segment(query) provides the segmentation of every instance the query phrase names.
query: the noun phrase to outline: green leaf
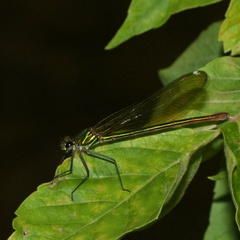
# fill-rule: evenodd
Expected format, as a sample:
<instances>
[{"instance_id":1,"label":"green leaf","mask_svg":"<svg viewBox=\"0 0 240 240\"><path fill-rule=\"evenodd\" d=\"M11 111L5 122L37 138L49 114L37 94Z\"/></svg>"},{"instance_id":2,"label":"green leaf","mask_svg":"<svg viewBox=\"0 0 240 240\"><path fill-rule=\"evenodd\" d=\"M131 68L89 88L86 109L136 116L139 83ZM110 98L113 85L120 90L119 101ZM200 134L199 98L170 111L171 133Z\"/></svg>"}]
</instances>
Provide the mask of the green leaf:
<instances>
[{"instance_id":1,"label":"green leaf","mask_svg":"<svg viewBox=\"0 0 240 240\"><path fill-rule=\"evenodd\" d=\"M179 129L179 130L138 138L132 140L117 142L113 144L106 144L93 149L97 152L113 157L118 161L124 186L131 190L131 194L121 189L114 167L109 163L89 156L85 156L91 171L91 177L74 195L75 202L71 201L71 192L85 175L83 168L77 156L74 162L74 170L72 174L55 181L52 185L48 183L40 186L37 191L24 201L16 213L18 217L14 220L15 238L25 235L29 239L106 239L116 239L128 232L142 227L156 219L164 206L172 197L177 187L187 173L190 161L195 161L194 175L202 157L191 158L195 151L201 148L220 134L219 130L208 130L202 131L191 129ZM61 172L69 168L69 159L56 171Z\"/></svg>"},{"instance_id":2,"label":"green leaf","mask_svg":"<svg viewBox=\"0 0 240 240\"><path fill-rule=\"evenodd\" d=\"M177 187L174 193L174 194L170 200L164 207L159 218L161 218L167 214L168 212L172 210L181 199L185 193L186 190L196 173L201 162L208 159L212 158L222 147L222 138L219 136L205 146L204 147L204 151L196 151L192 157L187 170L181 181ZM199 161L198 157L201 157L201 161ZM198 155L200 154L201 156Z\"/></svg>"},{"instance_id":3,"label":"green leaf","mask_svg":"<svg viewBox=\"0 0 240 240\"><path fill-rule=\"evenodd\" d=\"M240 214L239 210L240 200L240 190L239 186L240 182L240 171L239 167L240 163L240 117L236 116L231 119L231 121L222 128L223 133L224 137L224 148L227 161L227 168L229 183L233 201L236 209L236 220L239 230L240 228Z\"/></svg>"},{"instance_id":4,"label":"green leaf","mask_svg":"<svg viewBox=\"0 0 240 240\"><path fill-rule=\"evenodd\" d=\"M151 29L157 28L161 26L174 14L178 12L193 8L207 5L221 1L222 0L196 0L186 1L164 0L132 0L131 4L128 10L128 15L125 21L116 34L106 47L106 49L111 49L117 46L126 41L132 37L143 33Z\"/></svg>"},{"instance_id":5,"label":"green leaf","mask_svg":"<svg viewBox=\"0 0 240 240\"><path fill-rule=\"evenodd\" d=\"M202 70L207 72L211 80L207 88L207 93L206 91L207 97L204 99L199 99L199 102L193 105L196 109L198 104L204 104L204 110L207 112L211 112L213 108L216 112L227 112L232 115L236 115L240 113L240 109L239 105L240 101L240 58L228 57L223 57L214 60L201 69Z\"/></svg>"},{"instance_id":6,"label":"green leaf","mask_svg":"<svg viewBox=\"0 0 240 240\"><path fill-rule=\"evenodd\" d=\"M229 188L226 171L222 170L220 176L218 175L214 191L214 197L211 209L210 216L210 223L204 236L204 240L239 240L239 233L234 220L235 209L230 195Z\"/></svg>"},{"instance_id":7,"label":"green leaf","mask_svg":"<svg viewBox=\"0 0 240 240\"><path fill-rule=\"evenodd\" d=\"M198 37L174 62L170 67L163 69L159 70L159 75L165 86L168 83L173 79L177 78L177 77L182 75L187 72L192 72L200 68L216 58L220 57L222 54L222 44L217 39L219 32L221 22L215 22L209 26L207 30L203 31Z\"/></svg>"},{"instance_id":8,"label":"green leaf","mask_svg":"<svg viewBox=\"0 0 240 240\"><path fill-rule=\"evenodd\" d=\"M223 23L220 30L219 39L224 42L224 50L225 52L232 51L232 55L235 55L240 54L240 5L240 1L238 0L231 0L229 7L226 13L226 18Z\"/></svg>"}]
</instances>

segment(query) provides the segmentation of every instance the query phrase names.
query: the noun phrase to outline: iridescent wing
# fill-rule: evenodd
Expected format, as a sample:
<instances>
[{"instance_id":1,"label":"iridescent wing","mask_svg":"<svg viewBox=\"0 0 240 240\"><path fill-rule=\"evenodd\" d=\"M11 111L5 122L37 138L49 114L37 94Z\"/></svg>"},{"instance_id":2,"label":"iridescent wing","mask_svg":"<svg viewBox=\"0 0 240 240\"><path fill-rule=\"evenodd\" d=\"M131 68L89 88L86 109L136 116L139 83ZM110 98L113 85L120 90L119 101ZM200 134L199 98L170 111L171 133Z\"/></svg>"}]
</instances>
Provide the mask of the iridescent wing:
<instances>
[{"instance_id":1,"label":"iridescent wing","mask_svg":"<svg viewBox=\"0 0 240 240\"><path fill-rule=\"evenodd\" d=\"M167 122L172 122L178 120L181 113L199 94L204 92L204 87L207 82L207 73L200 71L188 74L187 74L177 79L168 85L145 100L141 102L134 104L115 113L111 115L104 119L94 126L94 130L102 136L111 136L118 135L122 133L127 133L131 134L140 129L146 129L154 126L163 124Z\"/></svg>"}]
</instances>

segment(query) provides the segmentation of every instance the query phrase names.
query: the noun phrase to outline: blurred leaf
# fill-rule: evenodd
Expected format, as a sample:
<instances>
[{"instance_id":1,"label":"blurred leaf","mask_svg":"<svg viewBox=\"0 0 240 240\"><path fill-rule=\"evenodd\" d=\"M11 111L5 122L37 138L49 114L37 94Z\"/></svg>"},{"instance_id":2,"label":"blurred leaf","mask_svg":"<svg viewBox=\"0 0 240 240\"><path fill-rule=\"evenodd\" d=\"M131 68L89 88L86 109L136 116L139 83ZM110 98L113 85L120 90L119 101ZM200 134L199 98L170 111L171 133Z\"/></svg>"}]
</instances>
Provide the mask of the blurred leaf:
<instances>
[{"instance_id":1,"label":"blurred leaf","mask_svg":"<svg viewBox=\"0 0 240 240\"><path fill-rule=\"evenodd\" d=\"M224 50L225 52L232 51L232 55L236 55L240 54L240 1L238 0L231 0L229 7L226 13L226 18L223 23L220 30L219 39L224 42Z\"/></svg>"},{"instance_id":2,"label":"blurred leaf","mask_svg":"<svg viewBox=\"0 0 240 240\"><path fill-rule=\"evenodd\" d=\"M207 178L213 181L224 180L226 180L226 172L223 170L221 170L218 174L211 176L210 176ZM216 189L216 186L215 187Z\"/></svg>"},{"instance_id":3,"label":"blurred leaf","mask_svg":"<svg viewBox=\"0 0 240 240\"><path fill-rule=\"evenodd\" d=\"M214 192L214 197L211 209L210 216L210 223L204 236L204 240L239 240L239 233L234 220L235 209L230 195L228 182L227 179L226 171L221 171L221 175L218 175L218 179L216 182Z\"/></svg>"},{"instance_id":4,"label":"blurred leaf","mask_svg":"<svg viewBox=\"0 0 240 240\"><path fill-rule=\"evenodd\" d=\"M126 41L132 37L143 33L151 29L160 27L174 14L185 10L193 8L207 5L221 1L222 0L198 0L186 1L164 0L132 0L132 1L128 10L128 15L125 21L116 34L106 47L106 49L111 49L117 46Z\"/></svg>"},{"instance_id":5,"label":"blurred leaf","mask_svg":"<svg viewBox=\"0 0 240 240\"><path fill-rule=\"evenodd\" d=\"M192 72L200 68L216 58L220 57L222 54L222 44L217 40L221 23L222 22L215 22L209 26L207 30L203 31L198 37L174 62L170 67L163 69L159 70L159 75L161 80L165 85L174 79L188 72Z\"/></svg>"},{"instance_id":6,"label":"blurred leaf","mask_svg":"<svg viewBox=\"0 0 240 240\"><path fill-rule=\"evenodd\" d=\"M239 230L240 228L240 214L239 210L240 200L240 190L239 186L240 182L240 171L239 167L240 163L240 116L232 117L231 122L230 122L223 127L224 142L225 156L226 154L227 164L227 169L230 188L233 200L236 210L236 220Z\"/></svg>"}]
</instances>

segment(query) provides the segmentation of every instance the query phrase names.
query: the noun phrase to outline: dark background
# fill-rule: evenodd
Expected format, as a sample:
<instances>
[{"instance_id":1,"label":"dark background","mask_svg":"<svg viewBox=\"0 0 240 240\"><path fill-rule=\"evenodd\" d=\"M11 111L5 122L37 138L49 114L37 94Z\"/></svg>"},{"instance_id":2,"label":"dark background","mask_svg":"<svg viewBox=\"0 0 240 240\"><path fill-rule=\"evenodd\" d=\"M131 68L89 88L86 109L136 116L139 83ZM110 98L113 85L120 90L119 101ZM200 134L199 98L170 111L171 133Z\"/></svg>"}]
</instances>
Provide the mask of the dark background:
<instances>
[{"instance_id":1,"label":"dark background","mask_svg":"<svg viewBox=\"0 0 240 240\"><path fill-rule=\"evenodd\" d=\"M91 126L109 114L145 97L161 87L157 74L158 69L166 67L171 64L198 35L205 28L214 21L223 19L229 1L187 11L173 16L162 28L150 31L127 42L112 51L104 51L105 47L125 19L128 6L130 1L122 0L42 1L8 1L0 2L0 79L1 115L0 119L1 137L1 163L0 174L1 200L0 239L6 239L12 232L11 222L14 217L14 212L25 198L36 189L37 185L51 180L62 155L59 145L61 138L66 135L74 135L87 127ZM123 239L177 239L202 239L205 228L208 223L207 219L212 190L212 183L205 177L214 174L218 160L212 163L203 164L196 178L191 185L181 203L167 216L144 231L129 234Z\"/></svg>"}]
</instances>

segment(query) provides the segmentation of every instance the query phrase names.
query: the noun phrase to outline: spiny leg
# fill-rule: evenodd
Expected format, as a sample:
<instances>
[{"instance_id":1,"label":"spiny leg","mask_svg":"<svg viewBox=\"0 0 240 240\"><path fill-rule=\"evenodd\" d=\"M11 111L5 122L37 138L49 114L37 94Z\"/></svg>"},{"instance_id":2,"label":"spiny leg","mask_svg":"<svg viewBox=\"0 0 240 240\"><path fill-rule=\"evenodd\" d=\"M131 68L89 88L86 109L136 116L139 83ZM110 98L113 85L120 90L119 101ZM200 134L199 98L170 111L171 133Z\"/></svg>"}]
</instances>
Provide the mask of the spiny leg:
<instances>
[{"instance_id":1,"label":"spiny leg","mask_svg":"<svg viewBox=\"0 0 240 240\"><path fill-rule=\"evenodd\" d=\"M75 188L71 193L71 200L74 201L73 196L74 192L88 179L90 174L88 166L82 154L82 152L79 147L80 146L76 145L76 148L79 156L84 167L86 171L86 175L81 181Z\"/></svg>"},{"instance_id":2,"label":"spiny leg","mask_svg":"<svg viewBox=\"0 0 240 240\"><path fill-rule=\"evenodd\" d=\"M63 176L68 175L72 173L73 165L74 154L74 150L72 149L71 155L70 164L69 170L67 170L59 174L55 175L53 179L55 179ZM61 160L61 164L65 158L66 155L65 154Z\"/></svg>"},{"instance_id":3,"label":"spiny leg","mask_svg":"<svg viewBox=\"0 0 240 240\"><path fill-rule=\"evenodd\" d=\"M121 186L122 190L129 192L131 192L131 191L125 188L124 187L122 179L120 173L118 165L115 159L110 157L103 154L98 153L90 150L84 147L83 146L83 151L90 155L97 157L105 161L112 163L115 167L117 173Z\"/></svg>"},{"instance_id":4,"label":"spiny leg","mask_svg":"<svg viewBox=\"0 0 240 240\"><path fill-rule=\"evenodd\" d=\"M73 199L73 195L76 190L89 178L89 169L85 160L78 145L75 145L75 147L78 153L79 157L80 158L83 165L86 171L86 175L82 180L75 188L71 193L71 200L74 201ZM71 174L73 169L73 163L75 150L73 148L72 150L70 162L70 165L69 170L67 170L55 176L54 177L55 180L56 178ZM61 161L62 162L64 160L65 156L66 155L64 155Z\"/></svg>"},{"instance_id":5,"label":"spiny leg","mask_svg":"<svg viewBox=\"0 0 240 240\"><path fill-rule=\"evenodd\" d=\"M112 163L115 167L117 173L121 186L122 190L129 192L131 191L125 188L124 187L123 182L121 177L118 165L115 159L110 157L103 154L97 153L93 151L86 149L88 148L82 147L83 151L90 155L97 157L105 161ZM87 164L78 145L75 145L75 149L76 149L83 165L86 171L86 175L82 180L74 189L71 193L71 200L74 201L73 196L74 192L89 178L90 172ZM55 176L54 179L59 177L71 174L73 169L74 152L75 152L73 148L70 161L70 166L69 170L63 172ZM64 155L63 159L65 157Z\"/></svg>"}]
</instances>

